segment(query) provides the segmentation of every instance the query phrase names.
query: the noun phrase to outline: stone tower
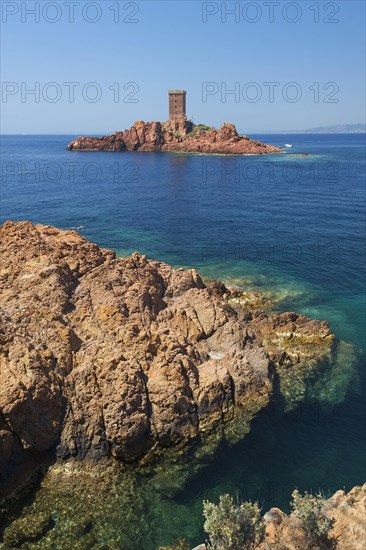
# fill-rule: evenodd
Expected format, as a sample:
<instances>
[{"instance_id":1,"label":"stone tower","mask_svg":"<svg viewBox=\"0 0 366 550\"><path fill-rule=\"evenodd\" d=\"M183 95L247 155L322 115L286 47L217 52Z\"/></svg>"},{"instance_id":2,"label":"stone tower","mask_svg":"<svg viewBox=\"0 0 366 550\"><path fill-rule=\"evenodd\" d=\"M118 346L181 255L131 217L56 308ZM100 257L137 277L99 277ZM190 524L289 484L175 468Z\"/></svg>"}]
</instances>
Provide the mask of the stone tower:
<instances>
[{"instance_id":1,"label":"stone tower","mask_svg":"<svg viewBox=\"0 0 366 550\"><path fill-rule=\"evenodd\" d=\"M180 119L181 115L186 115L186 90L168 90L169 98L169 120L174 122Z\"/></svg>"}]
</instances>

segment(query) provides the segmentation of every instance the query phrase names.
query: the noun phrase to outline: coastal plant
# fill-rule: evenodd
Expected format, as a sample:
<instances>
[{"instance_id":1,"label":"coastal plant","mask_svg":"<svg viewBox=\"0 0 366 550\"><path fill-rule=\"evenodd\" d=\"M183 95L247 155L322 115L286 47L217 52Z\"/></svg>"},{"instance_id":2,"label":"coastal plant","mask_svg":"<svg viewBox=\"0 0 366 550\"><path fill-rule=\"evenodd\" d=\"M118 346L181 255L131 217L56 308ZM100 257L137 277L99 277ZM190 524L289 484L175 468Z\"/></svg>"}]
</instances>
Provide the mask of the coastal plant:
<instances>
[{"instance_id":1,"label":"coastal plant","mask_svg":"<svg viewBox=\"0 0 366 550\"><path fill-rule=\"evenodd\" d=\"M214 127L213 126L209 126L205 124L201 123L197 125L195 125L195 129L204 130L205 130L205 131L214 129Z\"/></svg>"},{"instance_id":2,"label":"coastal plant","mask_svg":"<svg viewBox=\"0 0 366 550\"><path fill-rule=\"evenodd\" d=\"M261 516L258 504L250 502L236 503L232 497L228 494L223 494L220 498L219 504L214 504L207 501L203 502L203 513L206 520L204 524L204 530L208 534L209 538L206 545L208 550L252 550L260 543L264 535L264 525Z\"/></svg>"},{"instance_id":3,"label":"coastal plant","mask_svg":"<svg viewBox=\"0 0 366 550\"><path fill-rule=\"evenodd\" d=\"M313 495L307 492L303 495L296 489L292 494L291 506L293 510L293 515L298 518L301 522L307 537L308 547L319 546L322 548L329 548L331 545L331 541L329 538L329 533L334 522L326 514L326 502L321 494Z\"/></svg>"},{"instance_id":4,"label":"coastal plant","mask_svg":"<svg viewBox=\"0 0 366 550\"><path fill-rule=\"evenodd\" d=\"M206 124L197 124L199 125L195 125L192 131L193 136L194 135L203 133L204 134L208 131L215 129L213 128L215 127L204 125Z\"/></svg>"}]
</instances>

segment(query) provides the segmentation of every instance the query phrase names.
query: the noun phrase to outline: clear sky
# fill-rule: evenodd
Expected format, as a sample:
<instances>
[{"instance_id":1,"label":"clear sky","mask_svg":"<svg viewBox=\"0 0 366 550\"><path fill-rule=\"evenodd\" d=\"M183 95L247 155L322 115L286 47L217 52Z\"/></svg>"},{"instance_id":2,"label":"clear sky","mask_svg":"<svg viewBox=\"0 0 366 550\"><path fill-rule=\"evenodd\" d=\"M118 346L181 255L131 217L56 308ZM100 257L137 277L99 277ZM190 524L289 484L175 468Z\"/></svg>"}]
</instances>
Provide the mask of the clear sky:
<instances>
[{"instance_id":1,"label":"clear sky","mask_svg":"<svg viewBox=\"0 0 366 550\"><path fill-rule=\"evenodd\" d=\"M136 2L109 0L95 1L1 1L2 16L1 95L2 133L56 133L85 134L111 133L128 127L136 120L167 120L167 90L173 88L187 89L187 113L195 122L218 126L227 121L234 122L241 132L254 133L339 124L364 122L365 115L365 2L356 0L328 1L300 0L296 2L276 1L166 1L146 0ZM35 94L26 93L33 89Z\"/></svg>"}]
</instances>

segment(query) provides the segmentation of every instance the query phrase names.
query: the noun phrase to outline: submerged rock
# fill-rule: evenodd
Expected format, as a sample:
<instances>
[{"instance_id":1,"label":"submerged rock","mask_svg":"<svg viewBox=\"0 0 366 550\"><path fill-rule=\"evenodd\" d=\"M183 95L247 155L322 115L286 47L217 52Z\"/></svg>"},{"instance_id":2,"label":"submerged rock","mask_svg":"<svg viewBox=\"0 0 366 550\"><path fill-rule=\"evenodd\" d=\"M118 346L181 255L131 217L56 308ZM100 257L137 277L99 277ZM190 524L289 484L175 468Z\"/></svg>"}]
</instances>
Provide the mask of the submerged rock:
<instances>
[{"instance_id":1,"label":"submerged rock","mask_svg":"<svg viewBox=\"0 0 366 550\"><path fill-rule=\"evenodd\" d=\"M18 480L26 462L42 464L50 452L63 461L73 459L93 461L113 457L124 462L150 457L170 447L184 450L188 444L206 442L206 447L214 448L223 436L234 442L248 433L251 420L279 392L290 409L305 398L315 379L324 376L331 378L332 369L337 365L339 344L326 323L312 320L295 313L272 315L235 302L237 295L218 283L206 286L196 271L176 269L164 263L149 260L138 253L126 258L116 258L114 253L89 242L77 233L25 222L7 222L1 227L2 259L0 282L2 301L1 323L0 418L0 480L2 495Z\"/></svg>"},{"instance_id":2,"label":"submerged rock","mask_svg":"<svg viewBox=\"0 0 366 550\"><path fill-rule=\"evenodd\" d=\"M252 140L245 136L239 136L234 125L226 122L220 129L210 128L203 125L195 125L183 115L179 121L157 122L150 122L146 123L140 120L136 122L129 130L102 137L91 137L81 136L67 145L67 150L102 151L170 151L209 154L227 154L234 155L257 154L269 154L282 152L281 148Z\"/></svg>"},{"instance_id":3,"label":"submerged rock","mask_svg":"<svg viewBox=\"0 0 366 550\"><path fill-rule=\"evenodd\" d=\"M48 513L39 513L31 514L16 520L6 529L3 538L5 545L11 548L18 547L27 542L35 542L41 538L53 527L54 523L53 519Z\"/></svg>"}]
</instances>

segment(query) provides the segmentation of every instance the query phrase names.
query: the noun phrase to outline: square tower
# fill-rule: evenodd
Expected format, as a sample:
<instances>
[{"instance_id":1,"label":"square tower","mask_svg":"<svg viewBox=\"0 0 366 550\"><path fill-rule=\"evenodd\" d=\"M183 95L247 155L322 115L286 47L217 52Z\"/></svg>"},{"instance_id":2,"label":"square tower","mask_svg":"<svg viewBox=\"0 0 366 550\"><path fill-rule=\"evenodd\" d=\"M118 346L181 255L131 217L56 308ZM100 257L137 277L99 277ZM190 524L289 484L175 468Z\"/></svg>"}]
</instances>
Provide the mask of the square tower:
<instances>
[{"instance_id":1,"label":"square tower","mask_svg":"<svg viewBox=\"0 0 366 550\"><path fill-rule=\"evenodd\" d=\"M186 90L168 90L169 98L169 120L174 122L179 120L182 115L186 115Z\"/></svg>"}]
</instances>

